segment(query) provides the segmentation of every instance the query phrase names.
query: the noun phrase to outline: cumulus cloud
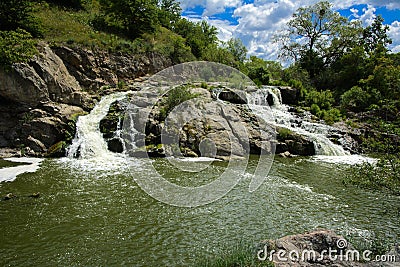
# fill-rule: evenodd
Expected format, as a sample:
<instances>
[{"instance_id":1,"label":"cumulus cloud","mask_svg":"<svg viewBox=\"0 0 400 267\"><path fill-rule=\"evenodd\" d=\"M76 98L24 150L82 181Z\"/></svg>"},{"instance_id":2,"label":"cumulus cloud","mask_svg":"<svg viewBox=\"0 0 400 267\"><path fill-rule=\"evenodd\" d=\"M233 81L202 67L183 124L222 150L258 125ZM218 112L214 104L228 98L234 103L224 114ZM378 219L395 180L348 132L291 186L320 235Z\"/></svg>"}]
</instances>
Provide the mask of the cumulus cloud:
<instances>
[{"instance_id":1,"label":"cumulus cloud","mask_svg":"<svg viewBox=\"0 0 400 267\"><path fill-rule=\"evenodd\" d=\"M241 0L180 0L180 4L183 10L196 7L196 6L200 6L204 8L203 16L210 16L216 14L223 13L226 9L227 8L233 8L237 7L241 5Z\"/></svg>"},{"instance_id":2,"label":"cumulus cloud","mask_svg":"<svg viewBox=\"0 0 400 267\"><path fill-rule=\"evenodd\" d=\"M389 32L389 36L392 38L393 42L389 47L390 48L392 52L396 53L400 52L400 22L398 21L394 21L389 27L390 31Z\"/></svg>"}]
</instances>

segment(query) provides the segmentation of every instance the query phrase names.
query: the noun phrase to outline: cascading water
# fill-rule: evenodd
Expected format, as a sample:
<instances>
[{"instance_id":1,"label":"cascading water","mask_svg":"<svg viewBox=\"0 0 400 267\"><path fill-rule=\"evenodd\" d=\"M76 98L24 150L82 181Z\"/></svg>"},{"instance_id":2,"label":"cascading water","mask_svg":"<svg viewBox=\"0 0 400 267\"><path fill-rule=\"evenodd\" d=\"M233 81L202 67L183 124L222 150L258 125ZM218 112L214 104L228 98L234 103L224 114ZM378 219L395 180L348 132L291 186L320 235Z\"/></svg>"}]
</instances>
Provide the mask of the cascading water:
<instances>
[{"instance_id":1,"label":"cascading water","mask_svg":"<svg viewBox=\"0 0 400 267\"><path fill-rule=\"evenodd\" d=\"M106 171L110 170L121 169L126 163L123 155L112 152L108 150L107 144L99 128L100 121L106 116L112 103L123 99L132 92L128 91L126 92L118 92L105 96L100 100L89 114L84 116L80 116L76 124L76 134L67 152L67 158L64 160L81 170L97 170ZM117 134L121 134L118 131Z\"/></svg>"},{"instance_id":2,"label":"cascading water","mask_svg":"<svg viewBox=\"0 0 400 267\"><path fill-rule=\"evenodd\" d=\"M270 86L266 86L248 95L248 102L252 109L257 112L261 118L265 112L264 110L269 104L275 119L275 126L286 128L296 133L306 137L314 143L315 150L317 155L339 156L350 155L341 146L333 143L327 136L329 132L334 130L334 128L328 125L301 120L289 112L289 106L282 104L282 99L278 88Z\"/></svg>"}]
</instances>

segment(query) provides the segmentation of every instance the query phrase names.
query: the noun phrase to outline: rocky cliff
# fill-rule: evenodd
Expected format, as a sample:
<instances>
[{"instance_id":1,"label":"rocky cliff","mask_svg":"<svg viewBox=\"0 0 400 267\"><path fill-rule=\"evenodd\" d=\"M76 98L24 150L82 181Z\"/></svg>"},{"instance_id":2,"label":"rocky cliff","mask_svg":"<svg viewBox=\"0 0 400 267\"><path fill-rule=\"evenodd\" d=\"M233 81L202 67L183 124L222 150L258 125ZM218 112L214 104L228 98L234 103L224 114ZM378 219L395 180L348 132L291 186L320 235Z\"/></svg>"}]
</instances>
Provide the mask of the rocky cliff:
<instances>
[{"instance_id":1,"label":"rocky cliff","mask_svg":"<svg viewBox=\"0 0 400 267\"><path fill-rule=\"evenodd\" d=\"M41 156L51 154L63 148L68 141L74 136L76 117L91 109L96 101L101 95L109 92L108 88L118 87L122 90L131 82L144 75L156 72L169 66L172 62L159 55L132 55L102 51L93 51L81 48L59 47L52 47L42 42L39 46L39 54L27 63L15 63L10 69L0 68L0 134L0 156L14 156L24 154L32 156Z\"/></svg>"}]
</instances>

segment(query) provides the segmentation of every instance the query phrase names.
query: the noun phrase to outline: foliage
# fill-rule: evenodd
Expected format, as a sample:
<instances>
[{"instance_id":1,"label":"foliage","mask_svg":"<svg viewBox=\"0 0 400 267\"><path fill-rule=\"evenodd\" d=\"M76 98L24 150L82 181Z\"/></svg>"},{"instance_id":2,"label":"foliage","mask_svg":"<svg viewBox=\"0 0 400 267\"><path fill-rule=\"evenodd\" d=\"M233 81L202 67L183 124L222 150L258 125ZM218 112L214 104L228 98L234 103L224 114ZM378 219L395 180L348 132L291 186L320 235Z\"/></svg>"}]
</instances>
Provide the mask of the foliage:
<instances>
[{"instance_id":1,"label":"foliage","mask_svg":"<svg viewBox=\"0 0 400 267\"><path fill-rule=\"evenodd\" d=\"M294 133L289 129L285 128L279 128L278 131L278 138L282 139L286 139L291 135Z\"/></svg>"},{"instance_id":2,"label":"foliage","mask_svg":"<svg viewBox=\"0 0 400 267\"><path fill-rule=\"evenodd\" d=\"M41 29L39 20L33 15L34 7L32 1L26 0L2 0L0 3L0 31L15 31L18 29L23 29L31 34L36 37L41 36Z\"/></svg>"},{"instance_id":3,"label":"foliage","mask_svg":"<svg viewBox=\"0 0 400 267\"><path fill-rule=\"evenodd\" d=\"M161 103L162 107L160 109L160 120L164 120L173 109L180 104L184 102L197 97L199 95L191 93L190 88L191 87L183 85L174 88L168 91L167 96Z\"/></svg>"},{"instance_id":4,"label":"foliage","mask_svg":"<svg viewBox=\"0 0 400 267\"><path fill-rule=\"evenodd\" d=\"M227 49L233 56L235 60L236 61L242 63L243 63L246 58L247 50L247 49L243 44L241 40L237 38L231 38L231 39L227 41L225 45Z\"/></svg>"},{"instance_id":5,"label":"foliage","mask_svg":"<svg viewBox=\"0 0 400 267\"><path fill-rule=\"evenodd\" d=\"M186 39L186 44L190 47L193 54L196 58L203 58L204 49L205 51L208 46L214 47L217 43L218 38L217 37L217 28L208 24L206 21L196 22L192 22L183 18L182 18L174 25L174 32L180 35Z\"/></svg>"},{"instance_id":6,"label":"foliage","mask_svg":"<svg viewBox=\"0 0 400 267\"><path fill-rule=\"evenodd\" d=\"M270 84L270 80L273 79L280 80L283 72L281 64L277 62L270 61L266 61L260 58L254 56L250 56L250 60L245 63L242 69L242 71L258 85L266 85Z\"/></svg>"},{"instance_id":7,"label":"foliage","mask_svg":"<svg viewBox=\"0 0 400 267\"><path fill-rule=\"evenodd\" d=\"M387 155L383 158L378 160L377 164L369 163L365 163L356 166L352 168L350 174L345 178L344 183L347 184L352 184L366 189L375 190L382 190L386 191L391 194L396 195L400 195L400 159L398 154L396 155Z\"/></svg>"},{"instance_id":8,"label":"foliage","mask_svg":"<svg viewBox=\"0 0 400 267\"><path fill-rule=\"evenodd\" d=\"M341 97L341 104L342 108L347 109L353 111L361 111L368 107L370 105L369 101L370 97L371 96L360 87L358 86L353 86L350 90L346 91Z\"/></svg>"},{"instance_id":9,"label":"foliage","mask_svg":"<svg viewBox=\"0 0 400 267\"><path fill-rule=\"evenodd\" d=\"M181 15L180 15L182 10L181 9L179 3L174 0L161 0L159 3L159 7L160 9L158 13L158 19L161 25L162 26L169 29L173 30L175 26L175 25L180 19Z\"/></svg>"},{"instance_id":10,"label":"foliage","mask_svg":"<svg viewBox=\"0 0 400 267\"><path fill-rule=\"evenodd\" d=\"M225 48L217 45L218 44L212 44L214 45L209 45L203 50L202 55L202 59L208 61L215 62L227 65L236 68L238 67L237 63L233 55Z\"/></svg>"},{"instance_id":11,"label":"foliage","mask_svg":"<svg viewBox=\"0 0 400 267\"><path fill-rule=\"evenodd\" d=\"M334 100L332 92L328 90L319 92L320 91L312 90L307 93L307 94L305 98L306 105L310 106L313 104L317 104L321 109L325 109L327 110L331 108L333 103L334 103Z\"/></svg>"},{"instance_id":12,"label":"foliage","mask_svg":"<svg viewBox=\"0 0 400 267\"><path fill-rule=\"evenodd\" d=\"M144 33L154 32L158 23L158 0L99 0L101 7L101 9L105 24L115 29L119 29L121 33L132 39L139 37Z\"/></svg>"},{"instance_id":13,"label":"foliage","mask_svg":"<svg viewBox=\"0 0 400 267\"><path fill-rule=\"evenodd\" d=\"M165 28L162 27L157 30L155 34L147 34L143 35L144 41L152 46L152 51L157 52L171 59L172 63L176 64L188 61L192 61L196 59L191 52L191 48L186 45L184 38L177 34L172 32Z\"/></svg>"},{"instance_id":14,"label":"foliage","mask_svg":"<svg viewBox=\"0 0 400 267\"><path fill-rule=\"evenodd\" d=\"M20 29L15 30L17 31L0 31L0 66L7 67L14 63L19 62L25 62L31 59L38 52L36 48L36 43L31 37L30 33L26 32L27 31Z\"/></svg>"},{"instance_id":15,"label":"foliage","mask_svg":"<svg viewBox=\"0 0 400 267\"><path fill-rule=\"evenodd\" d=\"M350 22L336 12L332 10L332 4L326 1L322 1L312 6L304 7L299 8L293 15L293 17L288 23L288 31L282 35L276 37L276 41L282 43L282 48L281 57L293 59L298 62L302 68L306 69L312 78L319 74L324 67L328 66L338 58L345 52L353 47L357 42L361 33L360 23L356 22Z\"/></svg>"},{"instance_id":16,"label":"foliage","mask_svg":"<svg viewBox=\"0 0 400 267\"><path fill-rule=\"evenodd\" d=\"M84 0L67 0L69 1L61 0L46 0L46 2L57 5L63 7L77 9L82 9L84 5Z\"/></svg>"},{"instance_id":17,"label":"foliage","mask_svg":"<svg viewBox=\"0 0 400 267\"><path fill-rule=\"evenodd\" d=\"M367 53L375 52L384 50L386 45L391 44L392 42L388 35L389 27L388 25L383 25L384 20L381 15L378 15L370 26L368 26L363 30L362 41L364 48Z\"/></svg>"}]
</instances>

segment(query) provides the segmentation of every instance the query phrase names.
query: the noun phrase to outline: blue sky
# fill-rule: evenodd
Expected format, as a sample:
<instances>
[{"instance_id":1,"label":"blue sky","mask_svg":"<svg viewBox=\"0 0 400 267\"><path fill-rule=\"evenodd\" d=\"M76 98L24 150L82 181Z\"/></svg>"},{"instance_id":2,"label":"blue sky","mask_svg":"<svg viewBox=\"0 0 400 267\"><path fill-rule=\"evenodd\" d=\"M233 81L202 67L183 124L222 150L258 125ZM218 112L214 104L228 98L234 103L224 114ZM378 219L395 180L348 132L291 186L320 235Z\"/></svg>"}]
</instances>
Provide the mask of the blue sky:
<instances>
[{"instance_id":1,"label":"blue sky","mask_svg":"<svg viewBox=\"0 0 400 267\"><path fill-rule=\"evenodd\" d=\"M256 55L268 60L276 60L279 52L279 46L272 42L272 37L276 34L283 30L286 24L290 19L292 14L300 7L315 4L319 0L206 0L180 0L181 6L183 10L183 16L191 20L196 21L204 19L219 29L219 39L226 41L233 37L241 39L246 46L250 55ZM389 47L392 52L400 52L400 0L332 0L333 8L342 15L352 20L361 20L364 26L371 24L375 17L380 14L385 19L384 23L389 25L390 29L389 34L394 43Z\"/></svg>"}]
</instances>

